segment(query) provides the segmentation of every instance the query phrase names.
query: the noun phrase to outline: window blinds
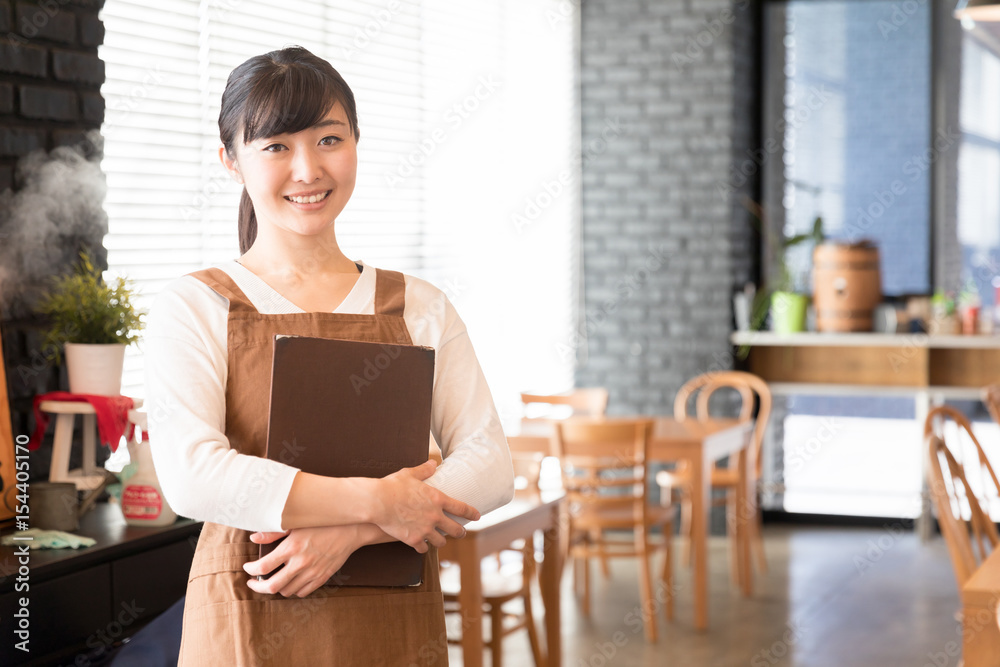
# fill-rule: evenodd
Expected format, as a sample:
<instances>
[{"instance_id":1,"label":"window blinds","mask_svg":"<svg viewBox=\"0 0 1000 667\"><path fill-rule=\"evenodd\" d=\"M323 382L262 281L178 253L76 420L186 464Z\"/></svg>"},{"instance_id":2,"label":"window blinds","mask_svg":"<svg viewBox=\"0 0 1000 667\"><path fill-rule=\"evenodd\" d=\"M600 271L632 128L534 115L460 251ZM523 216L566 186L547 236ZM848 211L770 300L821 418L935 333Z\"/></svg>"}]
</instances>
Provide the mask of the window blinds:
<instances>
[{"instance_id":1,"label":"window blinds","mask_svg":"<svg viewBox=\"0 0 1000 667\"><path fill-rule=\"evenodd\" d=\"M362 0L288 1L280 5L254 0L162 0L153 6L138 0L107 0L102 13L107 35L99 53L107 65L104 171L108 182L109 233L105 241L111 271L127 273L141 291L143 308L167 282L185 273L238 256L236 213L240 190L217 161L219 103L229 71L249 57L296 43L329 60L350 84L357 98L361 136L356 192L338 222L338 239L347 255L431 280L449 295L467 323L498 402L511 402L522 388L548 386L559 389L572 383L572 360L559 352L559 342L570 339L577 186L570 185L525 229L515 221L520 210L563 170L573 171L572 155L578 129L575 95L574 21L559 1L507 0L459 3L442 0ZM122 392L142 397L141 348L129 350ZM511 363L512 346L523 362Z\"/></svg>"}]
</instances>

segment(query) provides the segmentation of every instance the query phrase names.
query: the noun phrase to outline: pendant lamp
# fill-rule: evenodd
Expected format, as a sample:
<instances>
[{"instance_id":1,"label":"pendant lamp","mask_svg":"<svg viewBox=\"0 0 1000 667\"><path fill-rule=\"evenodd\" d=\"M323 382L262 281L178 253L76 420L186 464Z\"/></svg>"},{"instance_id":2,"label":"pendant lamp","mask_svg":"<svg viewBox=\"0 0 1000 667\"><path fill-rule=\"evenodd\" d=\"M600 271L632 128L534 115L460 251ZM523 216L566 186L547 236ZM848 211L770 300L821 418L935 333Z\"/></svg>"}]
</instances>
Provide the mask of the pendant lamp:
<instances>
[{"instance_id":1,"label":"pendant lamp","mask_svg":"<svg viewBox=\"0 0 1000 667\"><path fill-rule=\"evenodd\" d=\"M1000 21L1000 2L985 0L959 0L955 9L954 14L955 18L968 18L975 21Z\"/></svg>"}]
</instances>

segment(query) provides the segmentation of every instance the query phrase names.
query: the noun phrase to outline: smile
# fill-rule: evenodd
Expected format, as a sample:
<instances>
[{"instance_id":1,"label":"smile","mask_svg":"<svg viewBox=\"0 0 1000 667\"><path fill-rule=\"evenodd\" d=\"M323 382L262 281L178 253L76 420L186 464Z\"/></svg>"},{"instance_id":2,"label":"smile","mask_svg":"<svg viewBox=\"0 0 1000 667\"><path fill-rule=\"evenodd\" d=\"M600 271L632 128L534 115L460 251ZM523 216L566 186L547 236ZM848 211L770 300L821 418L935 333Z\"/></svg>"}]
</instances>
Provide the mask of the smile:
<instances>
[{"instance_id":1,"label":"smile","mask_svg":"<svg viewBox=\"0 0 1000 667\"><path fill-rule=\"evenodd\" d=\"M326 198L331 194L332 190L328 190L324 192L307 196L284 196L285 199L292 202L302 204L308 204L320 202Z\"/></svg>"}]
</instances>

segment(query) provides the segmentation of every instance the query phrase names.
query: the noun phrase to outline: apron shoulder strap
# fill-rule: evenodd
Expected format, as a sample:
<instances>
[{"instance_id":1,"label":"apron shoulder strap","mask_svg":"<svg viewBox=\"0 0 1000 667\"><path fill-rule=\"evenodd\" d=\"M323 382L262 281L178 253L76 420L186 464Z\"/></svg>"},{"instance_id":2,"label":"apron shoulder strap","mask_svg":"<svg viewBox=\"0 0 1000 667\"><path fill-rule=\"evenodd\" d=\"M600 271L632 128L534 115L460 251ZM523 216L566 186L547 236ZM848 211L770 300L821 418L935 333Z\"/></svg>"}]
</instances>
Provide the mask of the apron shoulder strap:
<instances>
[{"instance_id":1,"label":"apron shoulder strap","mask_svg":"<svg viewBox=\"0 0 1000 667\"><path fill-rule=\"evenodd\" d=\"M376 315L383 315L403 317L405 304L405 281L402 273L395 271L376 269L375 311Z\"/></svg>"},{"instance_id":2,"label":"apron shoulder strap","mask_svg":"<svg viewBox=\"0 0 1000 667\"><path fill-rule=\"evenodd\" d=\"M231 277L224 271L217 267L211 267L187 274L203 282L215 291L228 299L230 312L243 312L256 313L256 309Z\"/></svg>"}]
</instances>

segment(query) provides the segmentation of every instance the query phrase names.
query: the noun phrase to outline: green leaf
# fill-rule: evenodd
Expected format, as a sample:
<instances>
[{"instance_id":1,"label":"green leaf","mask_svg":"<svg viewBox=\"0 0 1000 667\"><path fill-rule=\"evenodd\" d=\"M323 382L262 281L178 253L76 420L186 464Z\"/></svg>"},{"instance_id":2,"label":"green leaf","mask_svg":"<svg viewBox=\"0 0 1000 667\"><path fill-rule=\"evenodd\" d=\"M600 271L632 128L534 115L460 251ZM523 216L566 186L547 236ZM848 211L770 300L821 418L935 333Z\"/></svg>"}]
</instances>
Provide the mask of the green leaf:
<instances>
[{"instance_id":1,"label":"green leaf","mask_svg":"<svg viewBox=\"0 0 1000 667\"><path fill-rule=\"evenodd\" d=\"M100 270L95 268L88 253L81 251L80 262L73 273L54 279L52 288L39 301L38 311L51 319L51 325L45 335L43 346L47 357L59 361L61 346L67 342L97 344L128 344L136 340L144 326L143 313L132 305L133 290L128 280L119 276L111 286L104 283Z\"/></svg>"}]
</instances>

